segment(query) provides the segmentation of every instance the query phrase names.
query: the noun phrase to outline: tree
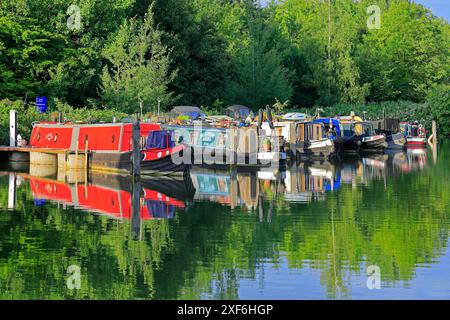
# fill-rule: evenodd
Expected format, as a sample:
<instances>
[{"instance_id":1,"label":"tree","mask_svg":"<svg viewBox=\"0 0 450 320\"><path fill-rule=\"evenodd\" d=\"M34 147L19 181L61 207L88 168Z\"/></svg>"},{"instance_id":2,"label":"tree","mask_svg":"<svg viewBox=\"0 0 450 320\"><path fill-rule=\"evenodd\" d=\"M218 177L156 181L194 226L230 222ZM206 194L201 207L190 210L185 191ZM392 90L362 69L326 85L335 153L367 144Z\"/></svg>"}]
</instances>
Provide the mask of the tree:
<instances>
[{"instance_id":1,"label":"tree","mask_svg":"<svg viewBox=\"0 0 450 320\"><path fill-rule=\"evenodd\" d=\"M239 103L247 105L254 108L259 108L268 104L272 105L277 99L283 101L289 100L292 96L293 90L290 80L291 74L283 65L282 61L283 55L280 48L274 40L276 33L276 27L270 23L262 10L255 7L249 0L239 5L245 6L244 16L240 16L242 26L240 27L243 33L235 42L231 42L229 45L234 53L236 64L235 74L227 85L225 95L229 103Z\"/></svg>"},{"instance_id":2,"label":"tree","mask_svg":"<svg viewBox=\"0 0 450 320\"><path fill-rule=\"evenodd\" d=\"M172 99L172 93L168 92L168 85L175 77L176 73L169 71L171 61L169 57L170 50L162 44L161 38L162 32L154 25L153 12L153 6L150 6L142 22L134 18L126 20L103 51L103 56L109 61L109 66L104 66L102 77L102 98L108 104L113 105L119 110L127 112L137 111L139 104L143 103L147 111L152 106L156 106L159 99L166 106Z\"/></svg>"},{"instance_id":3,"label":"tree","mask_svg":"<svg viewBox=\"0 0 450 320\"><path fill-rule=\"evenodd\" d=\"M370 30L363 35L362 41L358 46L358 59L364 81L371 84L370 100L396 100L401 99L421 102L425 100L428 90L436 83L448 82L449 51L449 24L432 16L431 12L420 5L412 4L405 1L390 2L389 6L382 10L382 27L378 30Z\"/></svg>"}]
</instances>

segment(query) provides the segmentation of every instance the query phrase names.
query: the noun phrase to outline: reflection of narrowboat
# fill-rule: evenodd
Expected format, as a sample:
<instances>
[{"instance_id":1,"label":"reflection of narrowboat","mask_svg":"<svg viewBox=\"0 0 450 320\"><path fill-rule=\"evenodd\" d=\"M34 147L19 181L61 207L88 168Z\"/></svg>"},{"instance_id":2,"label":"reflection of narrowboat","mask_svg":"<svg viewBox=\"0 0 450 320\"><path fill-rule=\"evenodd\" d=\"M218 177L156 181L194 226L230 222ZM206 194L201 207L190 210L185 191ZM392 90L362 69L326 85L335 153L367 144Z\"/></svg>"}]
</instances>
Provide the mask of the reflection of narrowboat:
<instances>
[{"instance_id":1,"label":"reflection of narrowboat","mask_svg":"<svg viewBox=\"0 0 450 320\"><path fill-rule=\"evenodd\" d=\"M130 180L115 180L110 176L98 176L98 179L93 176L93 183L70 184L63 182L50 179L23 175L25 179L29 180L33 197L41 201L46 200L61 203L79 208L86 211L94 212L120 219L129 219L133 216L132 193L132 188ZM185 198L175 198L156 189L151 189L144 185L140 191L139 215L141 219L145 220L159 218L173 218L174 214L176 208L185 208ZM184 187L180 185L180 180L173 180L173 189L181 189L185 188L193 190L190 186ZM186 191L186 196L194 196ZM192 183L187 180L186 183Z\"/></svg>"},{"instance_id":2,"label":"reflection of narrowboat","mask_svg":"<svg viewBox=\"0 0 450 320\"><path fill-rule=\"evenodd\" d=\"M258 203L259 191L256 175L250 172L236 173L232 173L224 171L208 170L198 168L194 168L194 170L190 173L192 181L196 191L194 200L205 200L231 206L231 208L240 207L244 206L250 209L256 207Z\"/></svg>"},{"instance_id":3,"label":"reflection of narrowboat","mask_svg":"<svg viewBox=\"0 0 450 320\"><path fill-rule=\"evenodd\" d=\"M401 130L406 138L406 146L408 147L412 147L421 148L426 147L427 142L426 131L425 127L421 124L420 124L416 121L411 124L412 123L404 122L400 123Z\"/></svg>"},{"instance_id":4,"label":"reflection of narrowboat","mask_svg":"<svg viewBox=\"0 0 450 320\"><path fill-rule=\"evenodd\" d=\"M133 147L132 138L132 123L92 124L77 124L41 123L34 125L30 140L30 146L34 148L66 150L73 153L89 151L89 168L125 173L129 173L133 167L131 159ZM142 123L140 127L141 145L141 174L185 175L190 167L183 163L174 163L171 156L183 153L184 146L175 144L170 133L161 129L159 124Z\"/></svg>"}]
</instances>

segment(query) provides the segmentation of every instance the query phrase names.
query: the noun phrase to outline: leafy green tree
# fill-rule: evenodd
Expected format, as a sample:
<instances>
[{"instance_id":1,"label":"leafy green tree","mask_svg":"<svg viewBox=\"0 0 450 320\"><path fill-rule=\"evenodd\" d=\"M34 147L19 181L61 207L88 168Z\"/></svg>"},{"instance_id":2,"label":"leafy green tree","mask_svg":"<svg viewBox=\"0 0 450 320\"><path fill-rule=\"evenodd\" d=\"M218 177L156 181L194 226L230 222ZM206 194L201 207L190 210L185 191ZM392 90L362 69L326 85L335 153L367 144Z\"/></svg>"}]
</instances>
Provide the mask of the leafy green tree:
<instances>
[{"instance_id":1,"label":"leafy green tree","mask_svg":"<svg viewBox=\"0 0 450 320\"><path fill-rule=\"evenodd\" d=\"M370 100L394 100L401 99L421 102L425 100L428 91L434 84L449 80L449 24L443 20L433 17L429 10L405 0L400 1L391 1L390 5L382 10L380 29L370 30L363 35L362 41L358 46L358 58L363 80L371 85Z\"/></svg>"},{"instance_id":2,"label":"leafy green tree","mask_svg":"<svg viewBox=\"0 0 450 320\"><path fill-rule=\"evenodd\" d=\"M171 101L172 93L168 92L168 84L175 78L175 72L169 70L170 66L169 49L161 43L161 31L155 27L151 5L142 23L136 19L130 19L125 21L111 41L104 49L103 54L111 66L104 66L102 77L102 97L106 103L127 112L137 112L140 103L143 103L146 110L153 110L160 99L165 106Z\"/></svg>"},{"instance_id":3,"label":"leafy green tree","mask_svg":"<svg viewBox=\"0 0 450 320\"><path fill-rule=\"evenodd\" d=\"M254 108L262 107L267 104L273 104L277 99L284 101L288 100L292 97L293 90L290 79L291 75L287 68L283 65L281 49L274 40L277 31L276 27L268 21L268 18L262 10L254 7L250 1L244 1L244 3L239 5L244 6L243 14L240 18L241 25L238 30L242 31L244 35L229 44L236 58L236 68L235 73L227 86L226 98L231 103L239 103L247 105Z\"/></svg>"}]
</instances>

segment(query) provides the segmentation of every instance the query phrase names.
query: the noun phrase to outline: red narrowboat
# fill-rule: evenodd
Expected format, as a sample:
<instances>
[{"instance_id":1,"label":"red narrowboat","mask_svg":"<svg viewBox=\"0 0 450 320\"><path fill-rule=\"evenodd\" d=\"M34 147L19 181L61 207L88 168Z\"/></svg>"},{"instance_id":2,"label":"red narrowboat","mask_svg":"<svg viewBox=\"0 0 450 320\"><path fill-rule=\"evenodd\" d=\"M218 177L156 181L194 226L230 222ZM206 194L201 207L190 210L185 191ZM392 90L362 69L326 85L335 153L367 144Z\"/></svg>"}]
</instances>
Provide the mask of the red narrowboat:
<instances>
[{"instance_id":1,"label":"red narrowboat","mask_svg":"<svg viewBox=\"0 0 450 320\"><path fill-rule=\"evenodd\" d=\"M426 130L424 126L416 121L412 123L404 122L400 123L401 130L406 138L406 146L409 148L425 148L427 143Z\"/></svg>"},{"instance_id":2,"label":"red narrowboat","mask_svg":"<svg viewBox=\"0 0 450 320\"><path fill-rule=\"evenodd\" d=\"M132 123L84 124L67 123L63 124L55 123L38 123L33 126L29 144L32 148L55 149L66 150L72 153L89 151L89 167L93 169L127 173L131 172L133 143L132 142ZM174 162L172 155L178 155L180 160L185 147L175 143L172 131L162 130L160 124L148 123L140 123L141 175L186 175L189 169L188 164Z\"/></svg>"}]
</instances>

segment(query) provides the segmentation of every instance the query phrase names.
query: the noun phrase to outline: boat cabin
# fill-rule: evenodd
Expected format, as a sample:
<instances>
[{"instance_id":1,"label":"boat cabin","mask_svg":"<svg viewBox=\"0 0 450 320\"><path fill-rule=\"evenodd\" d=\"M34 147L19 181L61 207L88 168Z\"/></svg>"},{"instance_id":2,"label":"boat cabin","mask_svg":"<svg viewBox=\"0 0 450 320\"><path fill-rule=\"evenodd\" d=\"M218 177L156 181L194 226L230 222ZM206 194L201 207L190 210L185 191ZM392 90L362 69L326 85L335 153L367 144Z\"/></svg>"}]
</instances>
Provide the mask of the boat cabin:
<instances>
[{"instance_id":1,"label":"boat cabin","mask_svg":"<svg viewBox=\"0 0 450 320\"><path fill-rule=\"evenodd\" d=\"M426 132L424 127L420 124L416 122L415 123L401 122L400 125L400 129L402 133L403 133L405 137L424 137L426 136Z\"/></svg>"},{"instance_id":2,"label":"boat cabin","mask_svg":"<svg viewBox=\"0 0 450 320\"><path fill-rule=\"evenodd\" d=\"M179 116L187 116L192 120L202 120L206 117L205 113L201 111L201 109L195 106L175 106L171 111L171 116L175 118Z\"/></svg>"},{"instance_id":3,"label":"boat cabin","mask_svg":"<svg viewBox=\"0 0 450 320\"><path fill-rule=\"evenodd\" d=\"M225 115L235 120L244 120L250 115L251 111L248 107L241 105L230 105L232 106L228 106L225 110Z\"/></svg>"},{"instance_id":4,"label":"boat cabin","mask_svg":"<svg viewBox=\"0 0 450 320\"><path fill-rule=\"evenodd\" d=\"M387 119L372 121L373 127L374 125L375 131L379 134L390 134L397 133L401 132L400 127L400 120L398 119L391 119L385 118Z\"/></svg>"},{"instance_id":5,"label":"boat cabin","mask_svg":"<svg viewBox=\"0 0 450 320\"><path fill-rule=\"evenodd\" d=\"M341 123L338 119L328 118L319 118L314 120L314 123L323 123L324 126L328 136L330 139L335 140L341 137L342 132Z\"/></svg>"},{"instance_id":6,"label":"boat cabin","mask_svg":"<svg viewBox=\"0 0 450 320\"><path fill-rule=\"evenodd\" d=\"M318 141L322 140L327 138L327 133L325 127L323 123L305 122L303 123L297 123L296 126L296 131L297 141L303 142Z\"/></svg>"},{"instance_id":7,"label":"boat cabin","mask_svg":"<svg viewBox=\"0 0 450 320\"><path fill-rule=\"evenodd\" d=\"M350 121L348 122L343 122L342 125L342 131L343 137L351 137L355 135L358 136L372 136L376 135L373 124L370 122L358 122Z\"/></svg>"}]
</instances>

